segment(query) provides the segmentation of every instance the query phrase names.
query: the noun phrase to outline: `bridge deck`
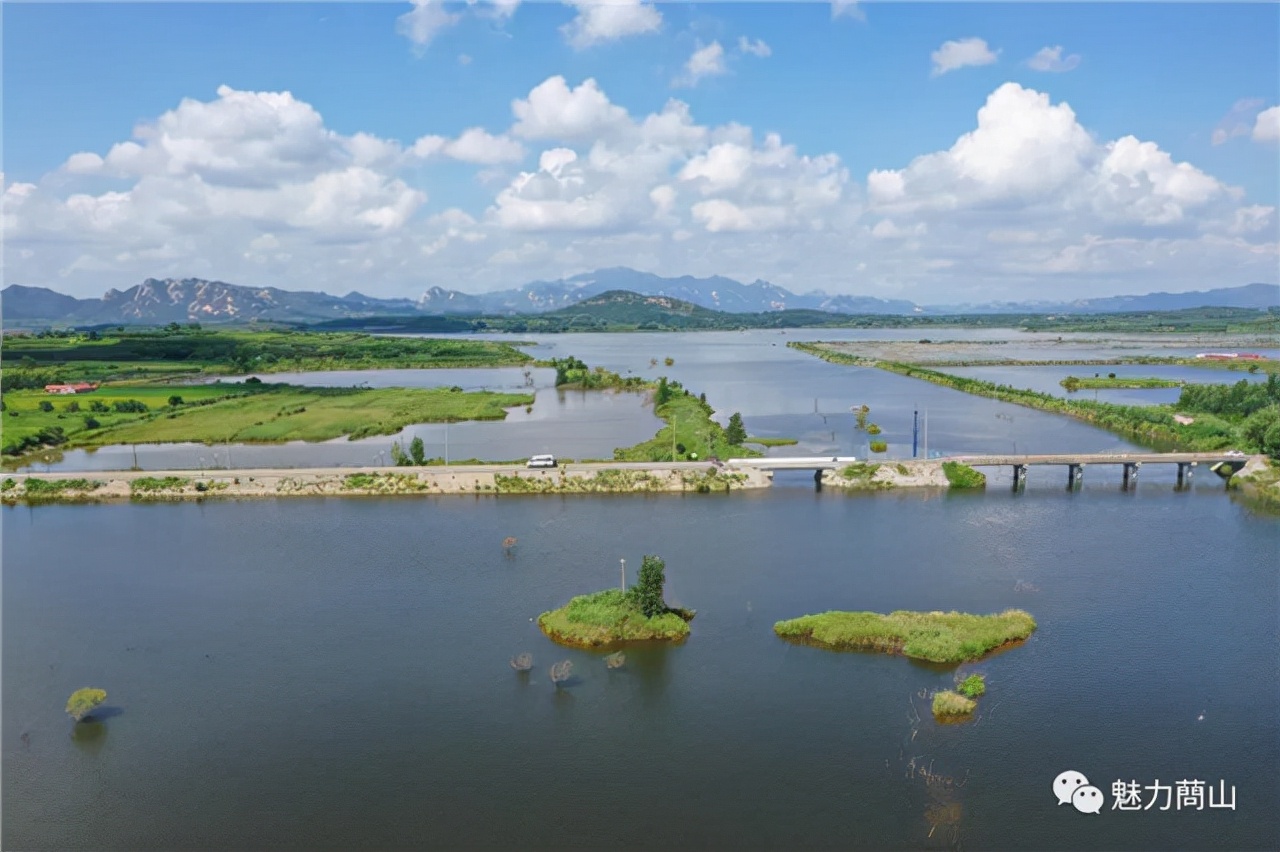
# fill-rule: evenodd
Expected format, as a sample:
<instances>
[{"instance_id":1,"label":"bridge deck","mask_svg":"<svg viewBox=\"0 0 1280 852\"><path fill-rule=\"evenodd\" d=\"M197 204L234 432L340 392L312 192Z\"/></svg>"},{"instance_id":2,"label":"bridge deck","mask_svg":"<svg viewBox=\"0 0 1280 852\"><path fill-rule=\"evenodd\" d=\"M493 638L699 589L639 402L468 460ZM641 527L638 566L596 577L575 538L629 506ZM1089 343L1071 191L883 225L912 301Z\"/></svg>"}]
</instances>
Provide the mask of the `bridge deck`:
<instances>
[{"instance_id":1,"label":"bridge deck","mask_svg":"<svg viewBox=\"0 0 1280 852\"><path fill-rule=\"evenodd\" d=\"M928 459L932 463L955 461L971 466L1058 465L1144 464L1211 464L1219 462L1244 463L1248 456L1230 456L1223 452L1200 453L1176 452L1170 453L1068 454L983 455L961 455ZM854 457L778 457L728 459L725 463L737 467L748 467L764 470L806 470L839 469L858 462L893 463L925 460L887 458L881 459L861 459Z\"/></svg>"}]
</instances>

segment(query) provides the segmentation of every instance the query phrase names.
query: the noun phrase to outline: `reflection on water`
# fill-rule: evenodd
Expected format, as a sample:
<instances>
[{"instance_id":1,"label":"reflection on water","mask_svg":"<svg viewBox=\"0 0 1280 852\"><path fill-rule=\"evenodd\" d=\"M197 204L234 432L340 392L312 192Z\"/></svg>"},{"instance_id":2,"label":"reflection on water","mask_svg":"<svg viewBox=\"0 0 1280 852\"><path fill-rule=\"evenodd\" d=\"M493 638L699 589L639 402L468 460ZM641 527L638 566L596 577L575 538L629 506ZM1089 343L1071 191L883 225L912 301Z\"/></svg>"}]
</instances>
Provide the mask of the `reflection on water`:
<instances>
[{"instance_id":1,"label":"reflection on water","mask_svg":"<svg viewBox=\"0 0 1280 852\"><path fill-rule=\"evenodd\" d=\"M100 751L105 742L108 727L101 721L90 717L73 724L70 736L71 740L83 751L92 754Z\"/></svg>"}]
</instances>

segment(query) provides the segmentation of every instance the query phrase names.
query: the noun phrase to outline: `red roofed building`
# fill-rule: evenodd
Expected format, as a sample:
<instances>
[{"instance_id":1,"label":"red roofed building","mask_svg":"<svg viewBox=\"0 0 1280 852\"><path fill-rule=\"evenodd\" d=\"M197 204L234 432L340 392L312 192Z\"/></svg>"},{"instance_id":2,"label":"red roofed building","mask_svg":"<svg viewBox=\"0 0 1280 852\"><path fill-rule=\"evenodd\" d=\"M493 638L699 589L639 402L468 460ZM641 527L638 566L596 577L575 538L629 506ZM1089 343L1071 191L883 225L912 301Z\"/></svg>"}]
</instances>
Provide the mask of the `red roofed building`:
<instances>
[{"instance_id":1,"label":"red roofed building","mask_svg":"<svg viewBox=\"0 0 1280 852\"><path fill-rule=\"evenodd\" d=\"M51 384L45 386L45 392L55 394L74 394L91 392L97 390L99 386L98 383L76 383L72 384Z\"/></svg>"}]
</instances>

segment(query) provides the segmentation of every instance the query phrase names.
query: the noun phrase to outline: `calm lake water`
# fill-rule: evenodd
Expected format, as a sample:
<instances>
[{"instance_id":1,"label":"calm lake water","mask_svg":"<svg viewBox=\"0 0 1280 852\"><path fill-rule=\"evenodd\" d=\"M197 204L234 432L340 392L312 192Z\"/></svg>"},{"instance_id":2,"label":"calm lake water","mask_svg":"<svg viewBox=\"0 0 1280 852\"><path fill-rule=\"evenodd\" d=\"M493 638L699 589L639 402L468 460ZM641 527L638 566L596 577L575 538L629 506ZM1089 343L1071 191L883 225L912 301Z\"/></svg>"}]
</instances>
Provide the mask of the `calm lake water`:
<instances>
[{"instance_id":1,"label":"calm lake water","mask_svg":"<svg viewBox=\"0 0 1280 852\"><path fill-rule=\"evenodd\" d=\"M753 436L797 438L800 445L773 449L772 454L869 454L868 437L854 428L853 406L867 404L888 445L887 458L912 455L913 419L919 411L918 455L968 452L1110 452L1135 448L1104 431L1011 404L977 399L963 393L873 369L830 364L785 346L789 340L917 340L921 330L862 330L802 329L785 331L542 335L519 335L536 358L575 356L625 375L668 376L708 398L722 424L737 410ZM611 458L613 449L647 440L663 426L639 395L556 391L553 370L528 370L536 400L532 414L514 408L503 422L411 426L399 435L313 444L208 446L192 444L120 446L69 452L31 466L36 470L104 470L129 468L136 461L144 470L228 467L228 456L235 467L358 466L384 462L394 441L422 436L429 456L508 460L543 452L574 459ZM1207 341L1175 346L1156 336L1099 340L1087 335L1054 336L1004 330L942 329L927 331L933 341L973 341L973 357L1040 358L1101 358L1135 354L1190 354L1233 347ZM302 384L336 386L446 386L507 391L526 389L525 369L517 368L465 370L385 370L276 374L272 379ZM1246 374L1185 368L1177 375L1204 375L1208 381L1234 382ZM1057 372L1035 373L1039 368L983 368L1001 371L1028 369L1028 386L1041 384ZM1242 341L1234 349L1280 354ZM509 335L464 335L512 342ZM1005 336L1007 343L981 344Z\"/></svg>"},{"instance_id":2,"label":"calm lake water","mask_svg":"<svg viewBox=\"0 0 1280 852\"><path fill-rule=\"evenodd\" d=\"M1033 483L1026 493L840 495L795 477L762 494L608 497L332 499L3 509L3 844L6 849L919 849L1280 849L1276 799L1280 522L1251 514L1208 483L1186 493L1152 485L1127 494L1091 478L1080 493ZM790 645L771 635L775 620L828 609L998 611L1010 606L1030 610L1040 627L1026 644L961 669ZM626 668L610 673L599 654L554 647L530 619L576 594L617 584L621 557L632 579L645 552L667 559L667 601L699 610L685 645L628 649ZM1111 811L1111 782L1234 784L1236 810ZM972 670L988 675L976 721L936 725L922 697ZM1058 806L1050 785L1063 770L1081 771L1109 797L1101 815ZM103 720L74 728L60 710L72 690L89 684L110 692ZM546 669L561 658L574 662L574 680L557 692ZM506 661L521 650L535 655L532 675L516 675ZM519 538L507 557L502 537Z\"/></svg>"}]
</instances>

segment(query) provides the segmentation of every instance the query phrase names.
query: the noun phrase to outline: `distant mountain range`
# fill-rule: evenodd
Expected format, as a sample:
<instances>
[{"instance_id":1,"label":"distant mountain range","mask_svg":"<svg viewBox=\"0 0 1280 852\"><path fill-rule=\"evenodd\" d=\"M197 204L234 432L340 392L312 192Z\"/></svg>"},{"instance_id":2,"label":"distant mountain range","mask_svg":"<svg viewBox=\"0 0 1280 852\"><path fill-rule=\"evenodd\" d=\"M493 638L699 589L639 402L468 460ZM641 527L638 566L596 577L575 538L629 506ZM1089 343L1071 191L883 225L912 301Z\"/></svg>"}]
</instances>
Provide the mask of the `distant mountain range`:
<instances>
[{"instance_id":1,"label":"distant mountain range","mask_svg":"<svg viewBox=\"0 0 1280 852\"><path fill-rule=\"evenodd\" d=\"M554 281L536 281L513 289L476 295L432 286L418 300L374 298L354 291L342 297L316 292L249 287L199 279L148 279L126 291L110 290L100 299L78 299L47 288L11 285L0 292L0 309L5 327L37 327L50 324L65 325L166 324L170 322L233 323L260 321L316 323L330 320L378 316L481 315L537 314L564 309L602 294L626 291L644 296L666 297L708 309L732 313L758 313L787 310L809 310L840 314L935 315L969 313L1096 313L1175 310L1198 307L1231 307L1261 309L1280 306L1280 285L1260 283L1188 293L1158 293L1061 302L1012 302L922 307L910 301L846 295L832 296L817 290L801 295L760 279L748 284L720 276L667 278L626 268L610 268Z\"/></svg>"}]
</instances>

